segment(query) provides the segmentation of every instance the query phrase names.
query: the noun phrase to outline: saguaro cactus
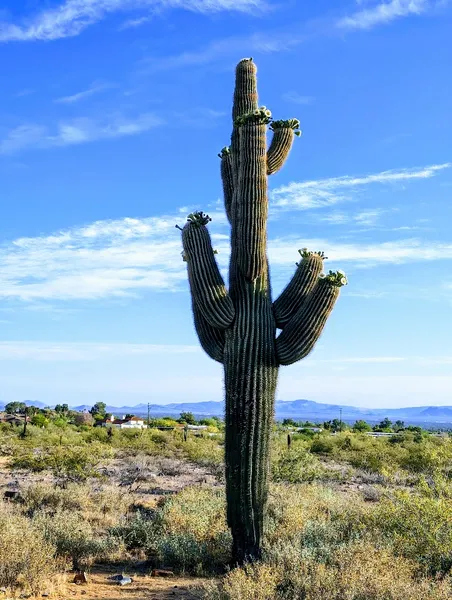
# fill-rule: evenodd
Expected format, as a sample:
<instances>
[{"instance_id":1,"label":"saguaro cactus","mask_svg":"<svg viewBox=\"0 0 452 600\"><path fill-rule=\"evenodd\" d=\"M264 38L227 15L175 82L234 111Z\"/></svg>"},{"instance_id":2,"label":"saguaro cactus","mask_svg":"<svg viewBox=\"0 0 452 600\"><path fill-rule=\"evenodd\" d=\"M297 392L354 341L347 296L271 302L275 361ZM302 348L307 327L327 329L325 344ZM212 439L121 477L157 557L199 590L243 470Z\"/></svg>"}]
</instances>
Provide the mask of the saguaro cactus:
<instances>
[{"instance_id":1,"label":"saguaro cactus","mask_svg":"<svg viewBox=\"0 0 452 600\"><path fill-rule=\"evenodd\" d=\"M274 121L267 107L258 106L256 67L251 59L243 59L237 66L232 116L233 128L230 147L223 148L220 154L225 207L231 227L231 251L228 292L218 268L207 227L210 218L202 212L191 213L182 231L183 257L187 263L194 321L201 345L210 357L224 365L226 397L225 416L225 444L227 515L233 538L233 556L237 563L260 557L264 529L268 486L270 434L274 415L274 403L279 365L291 364L307 356L318 339L338 297L340 287L346 283L345 275L339 271L322 274L324 253L300 249L301 260L291 281L276 301L272 302L266 246L266 233L268 206L268 176L282 167L290 151L295 136L300 134L298 120ZM268 124L273 132L271 143L267 150L266 131ZM277 337L277 328L283 330Z\"/></svg>"}]
</instances>

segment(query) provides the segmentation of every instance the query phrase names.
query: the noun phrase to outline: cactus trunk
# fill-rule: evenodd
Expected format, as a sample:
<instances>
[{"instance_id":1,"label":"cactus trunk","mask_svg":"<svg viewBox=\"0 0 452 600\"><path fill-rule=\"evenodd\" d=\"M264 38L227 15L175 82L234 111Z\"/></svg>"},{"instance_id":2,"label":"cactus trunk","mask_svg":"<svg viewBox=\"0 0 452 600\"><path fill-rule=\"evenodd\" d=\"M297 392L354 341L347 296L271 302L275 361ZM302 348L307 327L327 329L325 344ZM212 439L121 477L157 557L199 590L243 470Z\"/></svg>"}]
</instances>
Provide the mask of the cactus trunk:
<instances>
[{"instance_id":1,"label":"cactus trunk","mask_svg":"<svg viewBox=\"0 0 452 600\"><path fill-rule=\"evenodd\" d=\"M290 364L304 357L311 351L321 332L339 294L339 287L346 283L344 274L339 272L322 275L324 254L299 250L302 259L292 280L276 301L272 302L267 252L268 176L282 167L290 151L294 137L298 133L299 120L272 121L270 112L264 107L258 108L256 68L251 59L244 59L238 63L232 115L234 123L230 146L220 152L225 208L231 227L231 253L228 292L216 263L207 226L210 218L202 212L191 213L183 230L183 255L188 267L194 323L201 345L209 356L224 365L226 395L225 416L225 444L227 516L233 539L233 561L240 564L260 557L265 528L269 472L270 442L279 365ZM273 131L273 140L267 151L266 132L268 123ZM284 330L277 338L277 328Z\"/></svg>"},{"instance_id":2,"label":"cactus trunk","mask_svg":"<svg viewBox=\"0 0 452 600\"><path fill-rule=\"evenodd\" d=\"M259 279L251 283L238 273L233 277L234 283L230 288L230 295L235 307L235 320L231 328L226 331L224 362L226 396L225 419L226 488L227 492L228 520L234 539L234 558L239 563L259 556L263 534L265 508L267 499L269 463L269 447L278 370L275 342L276 329L267 282L266 271Z\"/></svg>"}]
</instances>

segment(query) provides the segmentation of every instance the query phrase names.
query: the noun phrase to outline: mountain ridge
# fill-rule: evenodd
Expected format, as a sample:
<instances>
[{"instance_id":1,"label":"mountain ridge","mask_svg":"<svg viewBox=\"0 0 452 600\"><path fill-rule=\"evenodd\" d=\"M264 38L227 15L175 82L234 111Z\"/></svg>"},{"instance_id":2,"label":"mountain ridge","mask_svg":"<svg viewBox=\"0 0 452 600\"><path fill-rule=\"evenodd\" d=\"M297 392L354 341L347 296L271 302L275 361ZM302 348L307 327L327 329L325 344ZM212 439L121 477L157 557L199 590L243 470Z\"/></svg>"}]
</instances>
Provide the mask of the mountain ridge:
<instances>
[{"instance_id":1,"label":"mountain ridge","mask_svg":"<svg viewBox=\"0 0 452 600\"><path fill-rule=\"evenodd\" d=\"M289 418L307 420L323 421L341 417L345 421L353 421L359 419L364 419L370 421L378 421L385 417L395 420L399 419L414 423L445 423L452 424L452 406L436 406L426 405L413 407L395 408L368 408L337 404L321 403L305 399L297 399L289 401L276 401L275 410L277 419ZM194 413L196 417L217 416L223 416L223 401L205 401L203 402L184 402L162 405L154 403L149 406L151 416L177 416L184 411ZM127 405L119 407L107 405L107 411L117 415L131 413L147 416L148 406L145 402L134 405ZM43 408L48 405L40 401L30 400L27 404ZM90 405L70 406L76 410L89 410ZM5 403L0 402L0 409L4 409Z\"/></svg>"}]
</instances>

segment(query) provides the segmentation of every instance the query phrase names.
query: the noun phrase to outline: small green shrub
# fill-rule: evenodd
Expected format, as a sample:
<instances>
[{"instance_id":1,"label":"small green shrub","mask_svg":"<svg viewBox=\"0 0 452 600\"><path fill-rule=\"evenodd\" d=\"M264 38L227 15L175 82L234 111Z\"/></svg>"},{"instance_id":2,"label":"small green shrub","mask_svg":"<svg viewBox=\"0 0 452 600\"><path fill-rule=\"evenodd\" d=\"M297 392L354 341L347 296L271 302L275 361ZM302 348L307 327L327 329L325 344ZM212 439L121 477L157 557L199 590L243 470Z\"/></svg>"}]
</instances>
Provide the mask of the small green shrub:
<instances>
[{"instance_id":1,"label":"small green shrub","mask_svg":"<svg viewBox=\"0 0 452 600\"><path fill-rule=\"evenodd\" d=\"M323 474L323 470L319 461L316 456L312 455L304 445L298 444L292 446L290 449L278 446L274 450L272 457L272 479L276 482L299 483L310 481L320 478Z\"/></svg>"}]
</instances>

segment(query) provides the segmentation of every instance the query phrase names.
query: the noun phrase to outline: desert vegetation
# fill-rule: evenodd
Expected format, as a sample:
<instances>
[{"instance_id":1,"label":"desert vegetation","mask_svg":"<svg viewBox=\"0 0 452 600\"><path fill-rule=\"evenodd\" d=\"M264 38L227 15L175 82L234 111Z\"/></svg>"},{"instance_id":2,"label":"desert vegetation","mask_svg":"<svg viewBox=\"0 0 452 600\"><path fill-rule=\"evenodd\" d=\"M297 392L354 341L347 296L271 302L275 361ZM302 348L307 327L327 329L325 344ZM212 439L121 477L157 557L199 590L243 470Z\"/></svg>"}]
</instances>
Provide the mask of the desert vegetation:
<instances>
[{"instance_id":1,"label":"desert vegetation","mask_svg":"<svg viewBox=\"0 0 452 600\"><path fill-rule=\"evenodd\" d=\"M351 427L344 431L323 430L314 434L308 427L274 424L271 435L272 456L269 494L268 521L261 560L234 569L232 561L232 537L227 524L224 479L224 425L218 420L203 431L190 432L185 442L182 428L116 431L110 436L105 428L67 423L61 439L59 416L49 414L46 426L28 425L25 437L21 425L0 426L1 482L3 493L13 490L18 493L0 504L0 586L11 595L49 593L59 595L76 572L108 567L127 572L165 568L177 573L205 579L191 590L197 598L307 598L348 598L357 600L449 598L451 594L452 542L452 436L409 429L390 436L374 438Z\"/></svg>"}]
</instances>

